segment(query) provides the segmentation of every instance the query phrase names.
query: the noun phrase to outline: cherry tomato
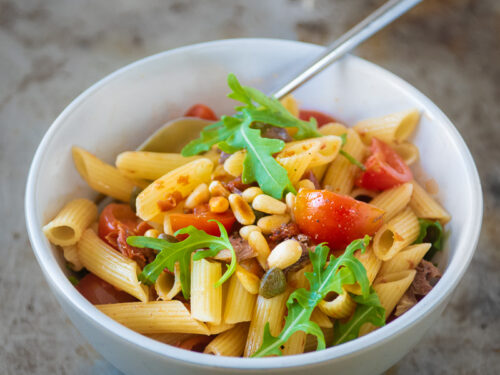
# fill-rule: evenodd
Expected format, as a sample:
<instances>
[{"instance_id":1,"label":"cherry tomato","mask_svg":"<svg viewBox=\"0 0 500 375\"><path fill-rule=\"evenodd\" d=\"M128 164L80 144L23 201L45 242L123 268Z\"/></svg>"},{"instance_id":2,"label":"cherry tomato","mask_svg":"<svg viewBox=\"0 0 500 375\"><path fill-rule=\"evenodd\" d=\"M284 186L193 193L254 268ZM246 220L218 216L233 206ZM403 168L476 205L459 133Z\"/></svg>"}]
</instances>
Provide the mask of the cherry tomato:
<instances>
[{"instance_id":1,"label":"cherry tomato","mask_svg":"<svg viewBox=\"0 0 500 375\"><path fill-rule=\"evenodd\" d=\"M400 156L387 144L373 137L371 145L371 154L364 164L366 169L359 177L355 183L359 186L371 190L386 190L409 181L413 178L412 172Z\"/></svg>"},{"instance_id":2,"label":"cherry tomato","mask_svg":"<svg viewBox=\"0 0 500 375\"><path fill-rule=\"evenodd\" d=\"M216 121L217 117L214 112L211 108L203 104L195 104L189 109L188 110L185 114L186 117L197 117L203 119Z\"/></svg>"},{"instance_id":3,"label":"cherry tomato","mask_svg":"<svg viewBox=\"0 0 500 375\"><path fill-rule=\"evenodd\" d=\"M107 282L91 273L89 273L83 277L77 285L76 288L83 296L93 304L106 304L138 301L137 299L127 293L116 288Z\"/></svg>"},{"instance_id":4,"label":"cherry tomato","mask_svg":"<svg viewBox=\"0 0 500 375\"><path fill-rule=\"evenodd\" d=\"M296 222L303 233L310 236L315 243L327 242L331 250L344 250L347 245L356 239L362 238L366 235L373 235L380 227L383 223L382 216L384 211L364 202L358 201L350 197L341 195L325 190L300 189L296 197L294 212Z\"/></svg>"},{"instance_id":5,"label":"cherry tomato","mask_svg":"<svg viewBox=\"0 0 500 375\"><path fill-rule=\"evenodd\" d=\"M192 214L170 214L170 221L173 232L193 224L197 229L205 231L208 234L216 236L220 236L220 231L216 222L208 221L214 219L220 222L225 228L228 233L230 232L232 226L236 220L231 210L228 210L223 213L213 213L209 211L208 205L203 205L196 208Z\"/></svg>"},{"instance_id":6,"label":"cherry tomato","mask_svg":"<svg viewBox=\"0 0 500 375\"><path fill-rule=\"evenodd\" d=\"M132 210L128 204L123 204L111 203L105 207L100 216L99 221L98 235L104 240L106 240L106 237L112 232L117 231L120 223L125 226L130 230L134 231L140 222L133 210Z\"/></svg>"},{"instance_id":7,"label":"cherry tomato","mask_svg":"<svg viewBox=\"0 0 500 375\"><path fill-rule=\"evenodd\" d=\"M335 122L336 122L336 119L322 112L314 110L300 110L299 113L299 118L304 121L309 121L311 117L315 118L319 127L320 127L328 123Z\"/></svg>"}]
</instances>

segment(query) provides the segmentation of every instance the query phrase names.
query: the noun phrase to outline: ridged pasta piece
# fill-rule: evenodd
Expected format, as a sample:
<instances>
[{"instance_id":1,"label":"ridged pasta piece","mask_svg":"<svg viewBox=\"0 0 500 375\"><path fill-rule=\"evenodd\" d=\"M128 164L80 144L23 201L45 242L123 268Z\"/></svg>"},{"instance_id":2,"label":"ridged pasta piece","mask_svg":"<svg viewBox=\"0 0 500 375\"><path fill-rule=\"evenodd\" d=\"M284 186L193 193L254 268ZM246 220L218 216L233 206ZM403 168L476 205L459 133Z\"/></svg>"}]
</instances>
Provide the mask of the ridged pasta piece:
<instances>
[{"instance_id":1,"label":"ridged pasta piece","mask_svg":"<svg viewBox=\"0 0 500 375\"><path fill-rule=\"evenodd\" d=\"M144 187L146 186L136 181L133 181L123 176L117 168L104 162L89 152L79 147L72 147L72 154L75 166L81 176L93 190L124 202L128 202L130 198L134 186Z\"/></svg>"},{"instance_id":2,"label":"ridged pasta piece","mask_svg":"<svg viewBox=\"0 0 500 375\"><path fill-rule=\"evenodd\" d=\"M380 117L363 120L357 123L353 128L355 130L359 133L362 139L366 144L370 143L373 137L388 143L405 141L413 132L420 119L420 115L419 111L415 109L411 109L394 113Z\"/></svg>"},{"instance_id":3,"label":"ridged pasta piece","mask_svg":"<svg viewBox=\"0 0 500 375\"><path fill-rule=\"evenodd\" d=\"M272 298L267 299L259 295L257 299L256 304L250 326L244 352L244 356L247 357L251 356L262 345L264 329L266 323L269 323L270 333L275 336L278 335L282 327L284 315L286 308L286 301L290 292L285 290L285 292Z\"/></svg>"},{"instance_id":4,"label":"ridged pasta piece","mask_svg":"<svg viewBox=\"0 0 500 375\"><path fill-rule=\"evenodd\" d=\"M313 268L311 263L310 263L298 270L297 271L288 273L287 277L287 281L288 285L294 289L305 288L305 289L309 289L310 284L306 277L305 278L305 273L310 272L312 272Z\"/></svg>"},{"instance_id":5,"label":"ridged pasta piece","mask_svg":"<svg viewBox=\"0 0 500 375\"><path fill-rule=\"evenodd\" d=\"M183 213L185 205L185 201L183 201L176 205L176 207L170 210L165 212L163 215L163 232L166 234L172 235L175 233L174 232L171 225L170 217L172 214Z\"/></svg>"},{"instance_id":6,"label":"ridged pasta piece","mask_svg":"<svg viewBox=\"0 0 500 375\"><path fill-rule=\"evenodd\" d=\"M313 158L308 166L309 167L313 167L326 164L332 161L337 155L341 145L342 141L340 137L335 135L326 135L316 138L312 138L298 141L288 142L280 153L278 154L277 159L281 157L288 157L294 155L298 155L306 151L311 150L313 153Z\"/></svg>"},{"instance_id":7,"label":"ridged pasta piece","mask_svg":"<svg viewBox=\"0 0 500 375\"><path fill-rule=\"evenodd\" d=\"M97 207L94 203L87 199L75 199L66 204L53 220L51 221L43 227L43 232L51 243L61 246L68 246L76 244L82 235L83 231L92 223L97 220Z\"/></svg>"},{"instance_id":8,"label":"ridged pasta piece","mask_svg":"<svg viewBox=\"0 0 500 375\"><path fill-rule=\"evenodd\" d=\"M329 328L333 327L333 323L332 322L329 318L322 310L317 307L313 310L313 311L311 315L310 320L316 323L321 328Z\"/></svg>"},{"instance_id":9,"label":"ridged pasta piece","mask_svg":"<svg viewBox=\"0 0 500 375\"><path fill-rule=\"evenodd\" d=\"M370 204L375 206L385 211L384 216L384 221L388 221L405 208L409 204L413 191L413 187L411 183L406 183L399 186L386 190L379 194L372 200L371 199Z\"/></svg>"},{"instance_id":10,"label":"ridged pasta piece","mask_svg":"<svg viewBox=\"0 0 500 375\"><path fill-rule=\"evenodd\" d=\"M420 226L417 217L414 213L411 208L408 207L402 211L378 230L373 239L373 249L377 257L383 261L387 261L396 255L401 250L414 242L417 238L420 231Z\"/></svg>"},{"instance_id":11,"label":"ridged pasta piece","mask_svg":"<svg viewBox=\"0 0 500 375\"><path fill-rule=\"evenodd\" d=\"M396 305L413 281L416 274L416 270L407 270L389 274L388 274L376 279L373 285L373 287L379 298L381 304L385 310L385 315L386 319L392 312ZM370 323L365 323L360 330L360 337L378 328Z\"/></svg>"},{"instance_id":12,"label":"ridged pasta piece","mask_svg":"<svg viewBox=\"0 0 500 375\"><path fill-rule=\"evenodd\" d=\"M178 203L178 198L185 199L200 183L208 183L213 169L213 163L208 159L204 158L200 158L175 169L156 180L152 183L138 195L136 202L137 214L142 220L149 220L164 212L158 202L173 199Z\"/></svg>"},{"instance_id":13,"label":"ridged pasta piece","mask_svg":"<svg viewBox=\"0 0 500 375\"><path fill-rule=\"evenodd\" d=\"M363 254L360 250L355 252L354 256L362 263L366 270L368 279L371 285L378 273L383 262L375 255L372 246L369 246ZM358 283L355 284L347 285L344 287L346 291L357 295L361 295L361 289Z\"/></svg>"},{"instance_id":14,"label":"ridged pasta piece","mask_svg":"<svg viewBox=\"0 0 500 375\"><path fill-rule=\"evenodd\" d=\"M379 274L382 277L388 274L411 269L415 269L429 249L430 249L431 245L430 243L422 243L409 246L404 249L397 254L392 258L382 264Z\"/></svg>"},{"instance_id":15,"label":"ridged pasta piece","mask_svg":"<svg viewBox=\"0 0 500 375\"><path fill-rule=\"evenodd\" d=\"M79 258L76 244L74 245L64 246L62 247L63 251L63 255L66 261L70 264L70 268L74 271L80 271L83 267L83 265Z\"/></svg>"},{"instance_id":16,"label":"ridged pasta piece","mask_svg":"<svg viewBox=\"0 0 500 375\"><path fill-rule=\"evenodd\" d=\"M196 319L205 322L209 322L220 325L222 316L222 286L215 288L214 285L220 278L222 274L222 268L221 263L210 261L206 259L200 259L202 260L192 261L191 274L191 315Z\"/></svg>"},{"instance_id":17,"label":"ridged pasta piece","mask_svg":"<svg viewBox=\"0 0 500 375\"><path fill-rule=\"evenodd\" d=\"M158 299L167 301L173 299L181 290L180 272L180 268L179 263L176 263L174 269L174 274L169 272L163 271L157 279L154 285L155 290L158 296Z\"/></svg>"},{"instance_id":18,"label":"ridged pasta piece","mask_svg":"<svg viewBox=\"0 0 500 375\"><path fill-rule=\"evenodd\" d=\"M188 333L209 335L209 331L205 324L194 319L184 304L181 301L173 300L171 301L157 301L144 303L140 302L120 303L115 304L95 305L99 310L113 319L127 327L137 332L145 334L156 333L168 333L172 332L179 333Z\"/></svg>"},{"instance_id":19,"label":"ridged pasta piece","mask_svg":"<svg viewBox=\"0 0 500 375\"><path fill-rule=\"evenodd\" d=\"M304 352L309 352L316 351L317 347L317 340L316 336L308 334L306 337L306 341L304 349ZM322 328L323 334L327 345L332 342L333 342L334 336L334 329L332 328Z\"/></svg>"},{"instance_id":20,"label":"ridged pasta piece","mask_svg":"<svg viewBox=\"0 0 500 375\"><path fill-rule=\"evenodd\" d=\"M77 244L78 256L83 265L86 269L115 287L128 293L143 302L147 302L149 298L149 289L138 281L138 275L141 271L137 263L129 258L124 256L101 240L91 228L84 231L80 240Z\"/></svg>"},{"instance_id":21,"label":"ridged pasta piece","mask_svg":"<svg viewBox=\"0 0 500 375\"><path fill-rule=\"evenodd\" d=\"M410 201L410 206L414 211L416 215L420 218L438 220L445 224L452 218L447 211L428 193L417 182L413 180L412 182L413 188L412 197Z\"/></svg>"},{"instance_id":22,"label":"ridged pasta piece","mask_svg":"<svg viewBox=\"0 0 500 375\"><path fill-rule=\"evenodd\" d=\"M119 171L126 177L132 179L138 179L155 180L169 172L187 163L200 158L199 156L185 157L178 153L168 153L137 151L127 151L118 155L115 164Z\"/></svg>"},{"instance_id":23,"label":"ridged pasta piece","mask_svg":"<svg viewBox=\"0 0 500 375\"><path fill-rule=\"evenodd\" d=\"M398 154L404 161L407 165L411 165L419 160L419 151L417 146L410 142L401 142L403 143L391 144L391 146Z\"/></svg>"},{"instance_id":24,"label":"ridged pasta piece","mask_svg":"<svg viewBox=\"0 0 500 375\"><path fill-rule=\"evenodd\" d=\"M369 197L372 199L376 197L378 194L377 192L370 190L362 188L354 188L349 195L353 198L359 200L364 200L359 198Z\"/></svg>"},{"instance_id":25,"label":"ridged pasta piece","mask_svg":"<svg viewBox=\"0 0 500 375\"><path fill-rule=\"evenodd\" d=\"M341 294L337 295L333 300L329 301L323 300L318 304L318 308L325 314L330 317L337 319L347 318L353 313L356 307L356 303L352 298L346 290Z\"/></svg>"},{"instance_id":26,"label":"ridged pasta piece","mask_svg":"<svg viewBox=\"0 0 500 375\"><path fill-rule=\"evenodd\" d=\"M300 152L292 151L285 153L283 151L278 154L276 158L279 164L285 168L291 183L294 185L296 185L303 175L313 159L315 153L319 150L319 146L316 144L311 144L310 147Z\"/></svg>"},{"instance_id":27,"label":"ridged pasta piece","mask_svg":"<svg viewBox=\"0 0 500 375\"><path fill-rule=\"evenodd\" d=\"M171 332L173 333L156 333L146 334L144 335L150 338L164 343L170 345L176 346L178 345L182 342L186 340L196 336L195 334L187 333L177 333Z\"/></svg>"},{"instance_id":28,"label":"ridged pasta piece","mask_svg":"<svg viewBox=\"0 0 500 375\"><path fill-rule=\"evenodd\" d=\"M354 180L359 168L351 163L348 159L341 155L339 155L329 166L322 181L324 188L339 194L348 195L351 191L354 184ZM362 162L366 149L359 136L353 129L347 129L347 140L342 149L359 161Z\"/></svg>"},{"instance_id":29,"label":"ridged pasta piece","mask_svg":"<svg viewBox=\"0 0 500 375\"><path fill-rule=\"evenodd\" d=\"M287 95L280 101L281 103L293 116L298 117L299 115L299 107L297 102L295 98L291 95Z\"/></svg>"},{"instance_id":30,"label":"ridged pasta piece","mask_svg":"<svg viewBox=\"0 0 500 375\"><path fill-rule=\"evenodd\" d=\"M208 322L206 324L210 332L210 335L215 335L227 331L231 329L235 326L235 324L231 324L223 322L224 323L216 324Z\"/></svg>"},{"instance_id":31,"label":"ridged pasta piece","mask_svg":"<svg viewBox=\"0 0 500 375\"><path fill-rule=\"evenodd\" d=\"M229 330L220 334L206 346L204 353L220 356L233 356L237 357L242 356L248 334L249 324L247 323L240 323Z\"/></svg>"},{"instance_id":32,"label":"ridged pasta piece","mask_svg":"<svg viewBox=\"0 0 500 375\"><path fill-rule=\"evenodd\" d=\"M224 307L224 315L223 322L230 324L251 321L257 295L249 293L242 284L236 274L233 274L229 282L229 286Z\"/></svg>"},{"instance_id":33,"label":"ridged pasta piece","mask_svg":"<svg viewBox=\"0 0 500 375\"><path fill-rule=\"evenodd\" d=\"M306 338L307 334L302 331L294 332L283 346L282 353L284 355L291 355L300 354L304 352L306 342Z\"/></svg>"}]
</instances>

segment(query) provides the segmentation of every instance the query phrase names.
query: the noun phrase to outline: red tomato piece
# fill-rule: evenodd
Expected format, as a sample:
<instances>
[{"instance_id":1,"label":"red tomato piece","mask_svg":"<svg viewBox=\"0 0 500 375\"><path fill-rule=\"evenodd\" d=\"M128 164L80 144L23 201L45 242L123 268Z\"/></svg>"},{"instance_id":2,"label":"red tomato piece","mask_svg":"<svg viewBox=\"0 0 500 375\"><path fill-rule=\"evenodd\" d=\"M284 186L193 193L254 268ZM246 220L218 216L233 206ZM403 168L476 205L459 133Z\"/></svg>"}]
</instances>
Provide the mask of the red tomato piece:
<instances>
[{"instance_id":1,"label":"red tomato piece","mask_svg":"<svg viewBox=\"0 0 500 375\"><path fill-rule=\"evenodd\" d=\"M316 243L327 242L331 250L344 250L346 246L354 240L362 238L366 235L372 236L380 227L383 223L382 218L384 211L374 206L354 199L350 197L341 195L325 190L300 189L297 195L294 210L295 219L302 233L311 237Z\"/></svg>"},{"instance_id":2,"label":"red tomato piece","mask_svg":"<svg viewBox=\"0 0 500 375\"><path fill-rule=\"evenodd\" d=\"M320 127L328 123L335 122L337 122L336 119L322 112L314 110L300 110L299 113L299 118L304 121L309 121L311 117L315 118L319 127Z\"/></svg>"},{"instance_id":3,"label":"red tomato piece","mask_svg":"<svg viewBox=\"0 0 500 375\"><path fill-rule=\"evenodd\" d=\"M134 231L140 222L133 210L126 204L111 203L105 207L100 216L99 223L98 234L103 240L107 240L107 236L111 233L118 230L120 223L125 226L130 230Z\"/></svg>"},{"instance_id":4,"label":"red tomato piece","mask_svg":"<svg viewBox=\"0 0 500 375\"><path fill-rule=\"evenodd\" d=\"M214 112L211 108L203 104L195 104L189 109L188 110L185 114L186 117L197 117L203 119L216 121L217 117Z\"/></svg>"},{"instance_id":5,"label":"red tomato piece","mask_svg":"<svg viewBox=\"0 0 500 375\"><path fill-rule=\"evenodd\" d=\"M129 302L137 301L137 299L127 293L116 288L107 282L91 273L89 273L82 278L77 285L76 288L85 298L93 304L105 304Z\"/></svg>"},{"instance_id":6,"label":"red tomato piece","mask_svg":"<svg viewBox=\"0 0 500 375\"><path fill-rule=\"evenodd\" d=\"M204 231L208 234L216 236L220 236L220 232L217 223L208 220L215 219L223 225L228 233L230 232L232 226L236 220L231 210L228 210L223 213L214 213L209 211L208 205L203 205L196 208L192 214L171 214L170 219L171 227L174 232L182 228L192 225L198 229Z\"/></svg>"},{"instance_id":7,"label":"red tomato piece","mask_svg":"<svg viewBox=\"0 0 500 375\"><path fill-rule=\"evenodd\" d=\"M364 164L366 169L359 177L355 183L359 186L371 190L386 190L414 179L410 169L399 155L387 144L373 137L371 145L371 154Z\"/></svg>"}]
</instances>

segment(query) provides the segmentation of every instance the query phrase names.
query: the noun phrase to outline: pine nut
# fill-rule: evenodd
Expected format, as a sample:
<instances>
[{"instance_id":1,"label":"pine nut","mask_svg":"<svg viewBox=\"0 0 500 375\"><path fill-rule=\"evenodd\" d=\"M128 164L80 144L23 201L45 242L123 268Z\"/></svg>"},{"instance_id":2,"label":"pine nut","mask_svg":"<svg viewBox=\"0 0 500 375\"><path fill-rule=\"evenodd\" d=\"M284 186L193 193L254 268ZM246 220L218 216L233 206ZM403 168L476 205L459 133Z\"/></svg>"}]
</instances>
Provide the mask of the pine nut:
<instances>
[{"instance_id":1,"label":"pine nut","mask_svg":"<svg viewBox=\"0 0 500 375\"><path fill-rule=\"evenodd\" d=\"M252 231L249 236L248 239L249 244L252 248L257 254L257 259L259 263L263 269L268 269L267 264L267 259L270 253L270 249L268 244L265 238L261 232L257 231Z\"/></svg>"},{"instance_id":2,"label":"pine nut","mask_svg":"<svg viewBox=\"0 0 500 375\"><path fill-rule=\"evenodd\" d=\"M242 192L242 196L248 203L252 203L252 202L256 196L263 193L261 189L258 187L249 187Z\"/></svg>"},{"instance_id":3,"label":"pine nut","mask_svg":"<svg viewBox=\"0 0 500 375\"><path fill-rule=\"evenodd\" d=\"M209 186L209 190L213 197L214 196L220 196L227 197L231 194L230 193L224 186L220 181L212 181Z\"/></svg>"},{"instance_id":4,"label":"pine nut","mask_svg":"<svg viewBox=\"0 0 500 375\"><path fill-rule=\"evenodd\" d=\"M185 202L185 207L188 209L194 209L195 207L207 202L208 201L210 197L210 193L207 184L203 183L199 185L193 190L193 191L187 198Z\"/></svg>"},{"instance_id":5,"label":"pine nut","mask_svg":"<svg viewBox=\"0 0 500 375\"><path fill-rule=\"evenodd\" d=\"M295 240L292 239L279 243L273 250L270 254L267 260L269 268L277 268L284 269L289 266L297 262L300 258L302 254L302 248L299 242Z\"/></svg>"},{"instance_id":6,"label":"pine nut","mask_svg":"<svg viewBox=\"0 0 500 375\"><path fill-rule=\"evenodd\" d=\"M308 189L312 189L312 190L316 189L315 185L314 184L311 180L307 179L302 179L304 180L300 180L297 185L297 190L302 189L300 188Z\"/></svg>"},{"instance_id":7,"label":"pine nut","mask_svg":"<svg viewBox=\"0 0 500 375\"><path fill-rule=\"evenodd\" d=\"M229 202L226 198L221 196L216 196L218 197L212 197L209 201L209 207L211 212L218 213L222 213L228 210L229 206Z\"/></svg>"},{"instance_id":8,"label":"pine nut","mask_svg":"<svg viewBox=\"0 0 500 375\"><path fill-rule=\"evenodd\" d=\"M160 232L158 230L154 229L148 229L144 234L145 237L157 238L159 236Z\"/></svg>"},{"instance_id":9,"label":"pine nut","mask_svg":"<svg viewBox=\"0 0 500 375\"><path fill-rule=\"evenodd\" d=\"M252 209L249 205L240 195L234 194L229 194L229 203L234 214L238 222L243 225L249 225L254 223L255 219L255 215Z\"/></svg>"},{"instance_id":10,"label":"pine nut","mask_svg":"<svg viewBox=\"0 0 500 375\"><path fill-rule=\"evenodd\" d=\"M252 203L252 207L256 210L270 214L284 214L287 207L285 203L265 194L260 194L254 198Z\"/></svg>"},{"instance_id":11,"label":"pine nut","mask_svg":"<svg viewBox=\"0 0 500 375\"><path fill-rule=\"evenodd\" d=\"M238 264L235 272L236 276L242 285L249 293L253 294L257 294L259 290L260 282L260 278L251 272L245 269Z\"/></svg>"},{"instance_id":12,"label":"pine nut","mask_svg":"<svg viewBox=\"0 0 500 375\"><path fill-rule=\"evenodd\" d=\"M256 225L261 229L264 234L271 234L273 230L278 229L281 225L286 224L290 221L290 215L286 214L282 215L275 215L265 216L259 219Z\"/></svg>"},{"instance_id":13,"label":"pine nut","mask_svg":"<svg viewBox=\"0 0 500 375\"><path fill-rule=\"evenodd\" d=\"M287 193L285 200L286 201L287 209L288 213L291 215L291 219L294 220L294 209L296 197L293 193L289 192L290 193Z\"/></svg>"},{"instance_id":14,"label":"pine nut","mask_svg":"<svg viewBox=\"0 0 500 375\"><path fill-rule=\"evenodd\" d=\"M243 239L248 240L248 238L251 232L256 231L262 232L261 231L261 230L258 226L254 225L248 225L242 227L239 232L240 235Z\"/></svg>"},{"instance_id":15,"label":"pine nut","mask_svg":"<svg viewBox=\"0 0 500 375\"><path fill-rule=\"evenodd\" d=\"M240 150L231 155L224 163L224 168L227 172L233 176L239 176L242 174L243 170L243 163L245 159L246 155L246 151Z\"/></svg>"}]
</instances>

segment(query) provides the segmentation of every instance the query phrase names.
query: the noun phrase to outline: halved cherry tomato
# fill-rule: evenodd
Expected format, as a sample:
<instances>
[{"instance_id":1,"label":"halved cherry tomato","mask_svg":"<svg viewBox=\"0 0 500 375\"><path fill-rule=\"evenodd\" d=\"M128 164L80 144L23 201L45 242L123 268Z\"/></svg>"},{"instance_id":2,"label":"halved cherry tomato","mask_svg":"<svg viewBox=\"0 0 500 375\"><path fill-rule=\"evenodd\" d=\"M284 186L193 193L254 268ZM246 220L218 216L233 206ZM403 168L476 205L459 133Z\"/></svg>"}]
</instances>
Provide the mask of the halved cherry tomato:
<instances>
[{"instance_id":1,"label":"halved cherry tomato","mask_svg":"<svg viewBox=\"0 0 500 375\"><path fill-rule=\"evenodd\" d=\"M93 304L106 304L138 301L137 299L127 293L116 288L107 282L91 273L89 273L82 278L77 285L76 288L83 296Z\"/></svg>"},{"instance_id":2,"label":"halved cherry tomato","mask_svg":"<svg viewBox=\"0 0 500 375\"><path fill-rule=\"evenodd\" d=\"M214 213L209 210L208 205L203 205L196 208L192 214L172 214L169 216L172 229L174 232L182 228L192 225L198 229L204 231L208 234L216 236L220 236L220 232L217 223L208 220L215 219L223 225L228 233L229 233L232 226L236 220L231 210L228 210L223 213Z\"/></svg>"},{"instance_id":3,"label":"halved cherry tomato","mask_svg":"<svg viewBox=\"0 0 500 375\"><path fill-rule=\"evenodd\" d=\"M373 137L371 145L371 154L364 164L366 169L359 177L355 183L359 186L371 190L386 190L409 181L413 178L412 172L400 156L387 144Z\"/></svg>"},{"instance_id":4,"label":"halved cherry tomato","mask_svg":"<svg viewBox=\"0 0 500 375\"><path fill-rule=\"evenodd\" d=\"M335 122L336 122L336 119L322 112L314 110L300 110L299 113L299 118L304 121L309 121L311 117L315 118L317 122L318 127L320 127L328 123Z\"/></svg>"},{"instance_id":5,"label":"halved cherry tomato","mask_svg":"<svg viewBox=\"0 0 500 375\"><path fill-rule=\"evenodd\" d=\"M197 117L203 119L216 121L217 117L214 112L211 108L203 104L195 104L189 109L188 110L185 114L186 117Z\"/></svg>"},{"instance_id":6,"label":"halved cherry tomato","mask_svg":"<svg viewBox=\"0 0 500 375\"><path fill-rule=\"evenodd\" d=\"M366 235L373 235L380 227L383 223L382 216L384 211L374 206L354 199L350 197L341 195L325 190L300 189L296 197L294 212L295 219L301 231L311 237L316 243L327 242L331 250L344 250L347 245L356 239L362 238Z\"/></svg>"},{"instance_id":7,"label":"halved cherry tomato","mask_svg":"<svg viewBox=\"0 0 500 375\"><path fill-rule=\"evenodd\" d=\"M127 204L123 204L111 203L105 207L100 216L99 221L98 235L104 240L106 240L106 238L112 231L117 231L120 223L126 227L131 230L135 230L140 221L137 217L133 210Z\"/></svg>"}]
</instances>

